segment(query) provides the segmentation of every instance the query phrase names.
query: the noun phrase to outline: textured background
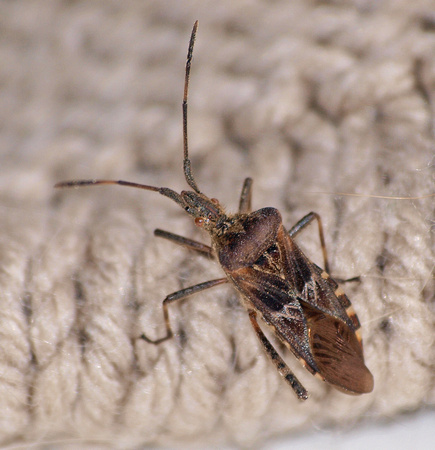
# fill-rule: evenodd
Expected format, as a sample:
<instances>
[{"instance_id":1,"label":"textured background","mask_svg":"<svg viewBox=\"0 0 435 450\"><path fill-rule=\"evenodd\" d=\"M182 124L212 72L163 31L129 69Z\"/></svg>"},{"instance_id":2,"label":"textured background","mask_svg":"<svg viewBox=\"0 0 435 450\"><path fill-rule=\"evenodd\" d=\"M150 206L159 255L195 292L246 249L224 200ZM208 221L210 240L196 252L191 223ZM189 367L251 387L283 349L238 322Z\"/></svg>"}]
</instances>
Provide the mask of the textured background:
<instances>
[{"instance_id":1,"label":"textured background","mask_svg":"<svg viewBox=\"0 0 435 450\"><path fill-rule=\"evenodd\" d=\"M435 1L203 1L63 1L29 0L0 2L0 437L2 445L23 442L98 442L102 445L178 444L192 440L209 444L226 441L249 446L275 434L329 425L348 426L363 418L374 421L435 403L434 370L433 197L408 200L376 199L367 196L420 196L434 192ZM193 20L200 20L191 84L189 136L193 167L201 190L235 210L244 176L254 177L254 208L277 206L289 227L312 209L323 217L333 276L344 278L361 275L362 281L344 286L362 322L366 361L375 377L375 392L361 397L345 396L308 375L289 354L287 359L312 396L301 405L264 356L232 289L219 287L170 308L176 338L157 348L136 339L142 331L159 338L164 332L160 304L167 293L221 275L219 266L151 235L156 226L207 241L175 204L153 193L110 187L55 192L55 181L78 178L119 178L182 190L186 187L181 169L181 102L185 56ZM311 257L320 263L318 238L314 226L298 239ZM365 194L358 198L331 194L337 192Z\"/></svg>"}]
</instances>

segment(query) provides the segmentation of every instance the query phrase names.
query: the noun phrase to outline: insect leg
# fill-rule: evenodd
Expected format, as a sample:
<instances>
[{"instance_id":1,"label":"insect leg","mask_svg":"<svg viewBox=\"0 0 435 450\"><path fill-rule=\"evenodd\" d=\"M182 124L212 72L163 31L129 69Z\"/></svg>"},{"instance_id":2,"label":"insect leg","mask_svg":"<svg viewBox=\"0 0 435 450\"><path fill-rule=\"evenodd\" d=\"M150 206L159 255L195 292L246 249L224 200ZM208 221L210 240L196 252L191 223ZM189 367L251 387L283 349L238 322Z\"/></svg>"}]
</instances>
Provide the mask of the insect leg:
<instances>
[{"instance_id":1,"label":"insect leg","mask_svg":"<svg viewBox=\"0 0 435 450\"><path fill-rule=\"evenodd\" d=\"M157 345L173 337L173 333L169 318L168 307L169 304L187 297L194 294L213 287L217 285L222 284L228 282L228 278L220 278L201 283L175 292L167 296L163 301L162 306L166 329L166 335L161 338L153 340L148 338L144 333L139 337L149 343Z\"/></svg>"},{"instance_id":2,"label":"insect leg","mask_svg":"<svg viewBox=\"0 0 435 450\"><path fill-rule=\"evenodd\" d=\"M154 230L154 235L168 240L176 244L199 252L208 255L212 256L212 248L207 245L191 239L160 229Z\"/></svg>"},{"instance_id":3,"label":"insect leg","mask_svg":"<svg viewBox=\"0 0 435 450\"><path fill-rule=\"evenodd\" d=\"M247 213L251 212L251 206L252 188L252 184L253 180L250 178L246 178L243 185L239 203L239 213Z\"/></svg>"},{"instance_id":4,"label":"insect leg","mask_svg":"<svg viewBox=\"0 0 435 450\"><path fill-rule=\"evenodd\" d=\"M281 376L283 377L292 388L300 400L306 400L308 397L308 393L284 361L279 355L265 335L258 324L256 312L250 309L249 315L252 325L267 354L276 367Z\"/></svg>"},{"instance_id":5,"label":"insect leg","mask_svg":"<svg viewBox=\"0 0 435 450\"><path fill-rule=\"evenodd\" d=\"M318 225L319 235L321 246L324 262L324 268L327 273L329 273L329 265L328 261L326 248L322 224L320 216L316 212L311 212L305 216L300 220L290 229L289 234L292 238L296 236L299 232L312 222L316 218Z\"/></svg>"}]
</instances>

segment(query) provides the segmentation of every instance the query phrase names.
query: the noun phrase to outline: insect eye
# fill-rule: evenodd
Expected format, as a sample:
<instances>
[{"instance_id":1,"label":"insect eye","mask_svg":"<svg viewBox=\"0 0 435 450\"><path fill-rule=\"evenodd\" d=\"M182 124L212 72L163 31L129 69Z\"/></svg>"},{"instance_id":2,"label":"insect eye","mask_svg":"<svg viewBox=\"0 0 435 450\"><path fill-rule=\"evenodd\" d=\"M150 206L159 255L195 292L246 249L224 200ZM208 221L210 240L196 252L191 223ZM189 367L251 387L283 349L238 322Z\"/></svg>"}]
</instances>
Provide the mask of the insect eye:
<instances>
[{"instance_id":1,"label":"insect eye","mask_svg":"<svg viewBox=\"0 0 435 450\"><path fill-rule=\"evenodd\" d=\"M204 224L209 222L209 219L205 219L200 217L198 217L194 219L194 221L195 225L199 227L204 227L202 226L206 225Z\"/></svg>"}]
</instances>

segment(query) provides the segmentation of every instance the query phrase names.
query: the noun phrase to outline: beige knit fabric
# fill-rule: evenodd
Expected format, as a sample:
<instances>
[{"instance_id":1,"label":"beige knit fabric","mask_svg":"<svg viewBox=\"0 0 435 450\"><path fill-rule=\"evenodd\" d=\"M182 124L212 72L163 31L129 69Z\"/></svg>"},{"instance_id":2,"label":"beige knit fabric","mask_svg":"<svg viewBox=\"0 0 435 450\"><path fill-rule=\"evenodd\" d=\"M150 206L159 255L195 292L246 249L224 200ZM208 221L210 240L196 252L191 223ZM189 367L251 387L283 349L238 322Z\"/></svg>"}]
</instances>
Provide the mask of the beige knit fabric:
<instances>
[{"instance_id":1,"label":"beige knit fabric","mask_svg":"<svg viewBox=\"0 0 435 450\"><path fill-rule=\"evenodd\" d=\"M168 1L21 0L0 2L0 440L1 445L51 443L56 447L116 447L232 443L249 446L276 434L328 425L347 426L363 418L372 421L435 403L434 362L434 197L416 197L434 193L435 7L434 0L346 1ZM289 227L312 209L323 217L332 273L341 279L361 275L361 282L344 285L362 324L366 361L376 380L373 394L349 397L315 379L278 345L312 397L301 404L264 355L231 286L214 288L169 308L176 338L157 347L136 338L144 331L156 338L165 334L160 302L167 294L196 283L223 276L217 264L153 236L156 227L208 242L178 206L155 193L115 187L55 191L55 181L78 178L118 178L181 190L187 188L182 174L181 103L185 57L193 20L200 21L191 82L189 137L194 174L201 189L235 211L244 176L254 177L253 207L278 207ZM321 265L318 237L314 225L297 237L309 256ZM410 201L369 196L411 196ZM336 195L332 193L365 194L361 197Z\"/></svg>"}]
</instances>

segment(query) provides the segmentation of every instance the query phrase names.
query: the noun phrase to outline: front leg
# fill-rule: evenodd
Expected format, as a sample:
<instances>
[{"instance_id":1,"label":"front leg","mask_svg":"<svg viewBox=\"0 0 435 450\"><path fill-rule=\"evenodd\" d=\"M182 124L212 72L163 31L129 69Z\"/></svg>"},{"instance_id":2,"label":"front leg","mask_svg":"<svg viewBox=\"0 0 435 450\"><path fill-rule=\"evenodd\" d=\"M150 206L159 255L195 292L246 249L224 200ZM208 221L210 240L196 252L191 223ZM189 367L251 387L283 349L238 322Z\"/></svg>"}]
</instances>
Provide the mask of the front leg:
<instances>
[{"instance_id":1,"label":"front leg","mask_svg":"<svg viewBox=\"0 0 435 450\"><path fill-rule=\"evenodd\" d=\"M243 185L241 194L239 202L239 213L250 213L251 211L252 186L253 180L250 178L246 178Z\"/></svg>"},{"instance_id":2,"label":"front leg","mask_svg":"<svg viewBox=\"0 0 435 450\"><path fill-rule=\"evenodd\" d=\"M154 235L168 240L176 244L207 255L212 256L212 248L207 245L191 239L166 231L159 229L154 230Z\"/></svg>"}]
</instances>

